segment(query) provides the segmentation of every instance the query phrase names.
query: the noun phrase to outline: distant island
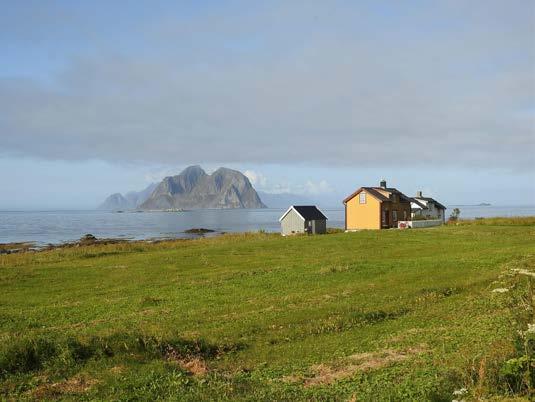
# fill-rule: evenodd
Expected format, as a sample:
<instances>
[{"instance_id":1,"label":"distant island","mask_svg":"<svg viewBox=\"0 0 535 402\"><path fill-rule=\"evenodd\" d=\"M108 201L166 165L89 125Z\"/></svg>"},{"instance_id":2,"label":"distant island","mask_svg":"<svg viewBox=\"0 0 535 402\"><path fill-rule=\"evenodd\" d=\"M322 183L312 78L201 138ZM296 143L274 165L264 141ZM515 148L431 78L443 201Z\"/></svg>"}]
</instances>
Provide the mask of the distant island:
<instances>
[{"instance_id":1,"label":"distant island","mask_svg":"<svg viewBox=\"0 0 535 402\"><path fill-rule=\"evenodd\" d=\"M125 194L115 193L107 197L104 202L97 207L98 210L119 212L132 211L142 212L148 210L168 211L172 212L206 208L268 208L287 209L289 205L299 205L314 204L313 200L303 195L288 193L268 193L260 191L256 191L245 175L238 171L226 168L220 168L211 175L207 175L200 166L190 166L178 175L164 178L161 183L152 183L141 191L132 191ZM228 190L234 186L234 190Z\"/></svg>"},{"instance_id":2,"label":"distant island","mask_svg":"<svg viewBox=\"0 0 535 402\"><path fill-rule=\"evenodd\" d=\"M118 193L110 195L97 209L104 210L157 210L161 211L170 210L200 209L209 208L227 209L238 208L267 208L246 176L239 171L221 167L211 174L207 174L199 165L187 167L179 175L166 177L159 184L152 184L140 192L131 192L124 195Z\"/></svg>"},{"instance_id":3,"label":"distant island","mask_svg":"<svg viewBox=\"0 0 535 402\"><path fill-rule=\"evenodd\" d=\"M483 206L492 206L492 204L483 202L484 203L474 204L462 204L450 205L453 207L466 207Z\"/></svg>"},{"instance_id":4,"label":"distant island","mask_svg":"<svg viewBox=\"0 0 535 402\"><path fill-rule=\"evenodd\" d=\"M119 193L115 193L107 197L103 203L96 208L100 210L111 211L115 211L117 212L127 210L133 210L138 208L140 204L141 204L147 200L158 185L157 183L152 183L143 190L139 191L133 191L129 192L124 195Z\"/></svg>"}]
</instances>

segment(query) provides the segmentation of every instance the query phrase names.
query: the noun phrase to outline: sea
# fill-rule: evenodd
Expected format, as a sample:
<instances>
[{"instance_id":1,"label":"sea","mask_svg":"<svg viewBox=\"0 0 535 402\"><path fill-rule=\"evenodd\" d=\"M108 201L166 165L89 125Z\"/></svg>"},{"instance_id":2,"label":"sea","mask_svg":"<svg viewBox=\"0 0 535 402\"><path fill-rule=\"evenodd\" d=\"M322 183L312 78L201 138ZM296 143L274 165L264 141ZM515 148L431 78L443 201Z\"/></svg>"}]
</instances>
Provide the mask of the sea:
<instances>
[{"instance_id":1,"label":"sea","mask_svg":"<svg viewBox=\"0 0 535 402\"><path fill-rule=\"evenodd\" d=\"M91 210L35 211L0 211L0 243L23 242L30 242L38 246L74 241L86 234L91 234L99 238L112 238L138 240L145 239L180 238L190 238L199 236L185 233L190 228L205 228L215 231L212 235L227 232L248 232L257 231L276 232L280 230L279 218L283 213L284 209L206 209L176 212L107 212ZM454 207L461 210L461 218L471 219L479 217L514 216L535 216L535 205L517 206L474 206L452 205L448 207L447 216ZM328 218L328 227L337 228L344 228L344 210L338 207L334 208L325 207L321 209Z\"/></svg>"}]
</instances>

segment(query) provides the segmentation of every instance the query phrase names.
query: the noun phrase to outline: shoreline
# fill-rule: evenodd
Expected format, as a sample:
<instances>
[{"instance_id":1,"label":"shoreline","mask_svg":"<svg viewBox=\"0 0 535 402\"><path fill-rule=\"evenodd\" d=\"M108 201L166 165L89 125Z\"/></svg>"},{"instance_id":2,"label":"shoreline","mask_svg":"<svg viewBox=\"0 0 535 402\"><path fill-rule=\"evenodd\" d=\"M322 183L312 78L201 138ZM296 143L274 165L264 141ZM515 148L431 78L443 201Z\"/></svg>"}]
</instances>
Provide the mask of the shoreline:
<instances>
[{"instance_id":1,"label":"shoreline","mask_svg":"<svg viewBox=\"0 0 535 402\"><path fill-rule=\"evenodd\" d=\"M189 235L184 237L152 237L144 239L122 238L98 238L90 234L87 234L76 240L56 243L40 244L35 241L0 243L0 255L15 254L29 252L37 252L96 245L123 244L127 243L132 244L136 243L153 244L170 241L186 241L219 236L228 233L202 228L192 228L182 233Z\"/></svg>"},{"instance_id":2,"label":"shoreline","mask_svg":"<svg viewBox=\"0 0 535 402\"><path fill-rule=\"evenodd\" d=\"M184 241L216 237L226 234L251 233L263 232L261 229L255 231L231 232L221 231L203 228L191 228L179 233L184 236L150 237L140 239L115 237L110 238L106 237L98 238L91 234L87 234L78 239L53 243L40 243L36 241L19 241L0 243L0 255L14 254L25 252L38 252L58 249L79 247L84 246L131 243L154 244L161 242L172 241ZM460 219L454 222L445 222L444 226L475 225L518 226L528 226L535 225L535 215L528 216L513 216L470 218ZM327 231L343 231L343 228L333 227L329 227ZM264 231L264 233L279 233L279 231Z\"/></svg>"}]
</instances>

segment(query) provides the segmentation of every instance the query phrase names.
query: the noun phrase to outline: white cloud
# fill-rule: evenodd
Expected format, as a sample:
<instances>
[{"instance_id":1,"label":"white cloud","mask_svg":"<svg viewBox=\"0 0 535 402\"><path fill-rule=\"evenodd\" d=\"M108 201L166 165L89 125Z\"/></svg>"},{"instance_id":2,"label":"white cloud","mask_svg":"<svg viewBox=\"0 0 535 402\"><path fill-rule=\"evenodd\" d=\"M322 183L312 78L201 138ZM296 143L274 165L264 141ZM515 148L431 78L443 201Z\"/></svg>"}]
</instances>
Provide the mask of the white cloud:
<instances>
[{"instance_id":1,"label":"white cloud","mask_svg":"<svg viewBox=\"0 0 535 402\"><path fill-rule=\"evenodd\" d=\"M249 180L254 187L258 190L259 189L261 190L266 188L267 186L268 181L267 179L262 173L251 170L247 170L243 173Z\"/></svg>"},{"instance_id":2,"label":"white cloud","mask_svg":"<svg viewBox=\"0 0 535 402\"><path fill-rule=\"evenodd\" d=\"M178 175L183 169L178 167L156 167L158 168L153 168L144 174L144 180L148 183L153 183L160 182L164 178L170 176Z\"/></svg>"},{"instance_id":3,"label":"white cloud","mask_svg":"<svg viewBox=\"0 0 535 402\"><path fill-rule=\"evenodd\" d=\"M310 180L308 180L305 184L305 193L308 194L313 195L317 195L330 193L334 190L332 188L326 180L322 180L318 182L314 182Z\"/></svg>"},{"instance_id":4,"label":"white cloud","mask_svg":"<svg viewBox=\"0 0 535 402\"><path fill-rule=\"evenodd\" d=\"M325 180L315 181L311 180L307 180L302 183L290 182L287 180L270 180L261 172L250 170L245 170L244 175L248 177L251 183L255 188L257 190L263 191L267 193L277 194L288 193L304 195L322 195L330 193L333 191L332 186Z\"/></svg>"}]
</instances>

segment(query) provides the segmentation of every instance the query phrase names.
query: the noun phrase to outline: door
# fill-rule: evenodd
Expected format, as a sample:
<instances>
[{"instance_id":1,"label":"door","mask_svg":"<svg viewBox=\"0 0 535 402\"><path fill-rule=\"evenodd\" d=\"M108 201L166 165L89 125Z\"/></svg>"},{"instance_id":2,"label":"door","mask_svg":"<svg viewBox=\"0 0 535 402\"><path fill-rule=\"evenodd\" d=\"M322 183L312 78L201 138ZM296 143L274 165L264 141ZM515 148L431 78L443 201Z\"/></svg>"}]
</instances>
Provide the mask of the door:
<instances>
[{"instance_id":1,"label":"door","mask_svg":"<svg viewBox=\"0 0 535 402\"><path fill-rule=\"evenodd\" d=\"M389 215L388 210L384 209L382 209L382 227L389 227Z\"/></svg>"}]
</instances>

